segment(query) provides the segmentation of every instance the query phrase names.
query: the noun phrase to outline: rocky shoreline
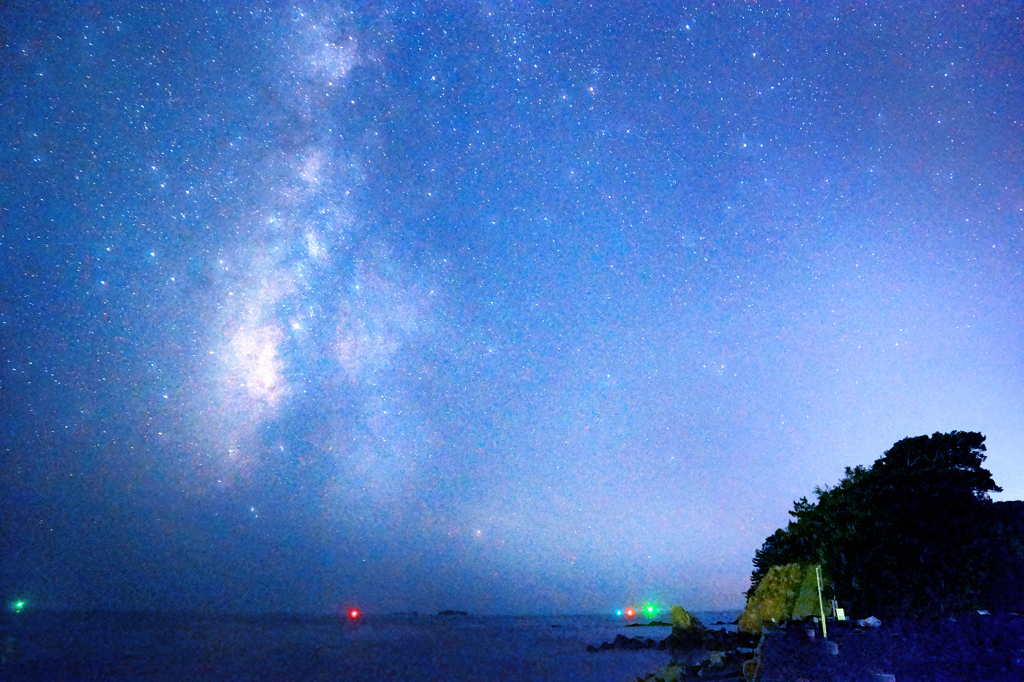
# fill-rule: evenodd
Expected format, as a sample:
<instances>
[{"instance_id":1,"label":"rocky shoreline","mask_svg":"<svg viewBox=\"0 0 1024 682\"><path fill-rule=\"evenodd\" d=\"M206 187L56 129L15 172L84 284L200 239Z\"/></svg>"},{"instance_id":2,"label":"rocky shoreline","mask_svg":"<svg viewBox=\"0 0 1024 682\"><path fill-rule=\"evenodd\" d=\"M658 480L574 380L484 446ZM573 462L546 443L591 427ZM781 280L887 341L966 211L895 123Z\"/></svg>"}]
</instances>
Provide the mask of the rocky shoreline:
<instances>
[{"instance_id":1,"label":"rocky shoreline","mask_svg":"<svg viewBox=\"0 0 1024 682\"><path fill-rule=\"evenodd\" d=\"M652 638L630 637L618 634L613 642L605 642L598 646L588 645L587 650L593 653L615 650L631 650L654 649L680 654L689 654L685 657L691 659L697 654L698 663L674 662L658 673L637 680L651 682L667 682L690 677L694 678L719 680L724 682L746 680L753 675L756 659L756 648L760 636L737 632L729 632L723 629L713 630L698 627L691 630L677 630L660 641Z\"/></svg>"},{"instance_id":2,"label":"rocky shoreline","mask_svg":"<svg viewBox=\"0 0 1024 682\"><path fill-rule=\"evenodd\" d=\"M697 633L674 633L660 640L655 640L651 638L629 637L620 634L611 642L605 642L598 646L588 645L587 651L596 652L614 649L627 650L653 649L675 651L701 649L726 651L745 648L753 651L759 640L759 636L743 633L729 632L722 630L707 630Z\"/></svg>"},{"instance_id":3,"label":"rocky shoreline","mask_svg":"<svg viewBox=\"0 0 1024 682\"><path fill-rule=\"evenodd\" d=\"M989 615L971 614L957 617L888 620L875 627L857 625L851 622L830 622L827 641L822 637L820 627L812 622L791 622L766 630L761 636L700 629L692 632L674 633L659 641L651 638L617 636L614 641L587 647L590 652L649 649L673 652L673 661L656 673L636 678L640 682L673 682L684 679L755 682L1019 682L1024 679L1024 617L1014 614Z\"/></svg>"},{"instance_id":4,"label":"rocky shoreline","mask_svg":"<svg viewBox=\"0 0 1024 682\"><path fill-rule=\"evenodd\" d=\"M755 679L759 682L884 682L1018 682L1024 678L1024 618L1015 614L989 615L972 614L953 618L915 619L896 619L885 621L878 627L858 627L851 623L830 623L827 643L818 630L813 638L808 636L808 628L798 622L766 632L759 649L760 666Z\"/></svg>"}]
</instances>

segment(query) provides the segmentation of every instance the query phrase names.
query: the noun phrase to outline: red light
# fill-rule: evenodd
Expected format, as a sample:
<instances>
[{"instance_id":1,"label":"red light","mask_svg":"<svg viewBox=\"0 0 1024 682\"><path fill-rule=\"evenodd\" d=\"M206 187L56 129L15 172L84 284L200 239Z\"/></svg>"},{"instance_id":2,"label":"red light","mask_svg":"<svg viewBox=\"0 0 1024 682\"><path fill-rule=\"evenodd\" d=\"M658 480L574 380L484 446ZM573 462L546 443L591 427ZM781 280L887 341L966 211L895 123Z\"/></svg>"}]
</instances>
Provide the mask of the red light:
<instances>
[{"instance_id":1,"label":"red light","mask_svg":"<svg viewBox=\"0 0 1024 682\"><path fill-rule=\"evenodd\" d=\"M627 618L632 618L635 616L635 612L633 608L628 608L625 610L625 614Z\"/></svg>"},{"instance_id":2,"label":"red light","mask_svg":"<svg viewBox=\"0 0 1024 682\"><path fill-rule=\"evenodd\" d=\"M360 611L354 608L349 610L348 614L350 619L354 620L359 618L360 616Z\"/></svg>"}]
</instances>

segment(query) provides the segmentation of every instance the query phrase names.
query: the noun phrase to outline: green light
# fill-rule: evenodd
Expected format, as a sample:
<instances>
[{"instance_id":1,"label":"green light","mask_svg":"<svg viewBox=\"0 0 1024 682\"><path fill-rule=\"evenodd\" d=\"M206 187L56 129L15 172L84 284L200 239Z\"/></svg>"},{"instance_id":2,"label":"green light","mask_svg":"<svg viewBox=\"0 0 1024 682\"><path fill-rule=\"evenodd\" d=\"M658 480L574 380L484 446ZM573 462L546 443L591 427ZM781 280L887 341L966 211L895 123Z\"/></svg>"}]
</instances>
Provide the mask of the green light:
<instances>
[{"instance_id":1,"label":"green light","mask_svg":"<svg viewBox=\"0 0 1024 682\"><path fill-rule=\"evenodd\" d=\"M12 603L11 607L14 612L19 613L23 611L26 604L25 600L18 600Z\"/></svg>"}]
</instances>

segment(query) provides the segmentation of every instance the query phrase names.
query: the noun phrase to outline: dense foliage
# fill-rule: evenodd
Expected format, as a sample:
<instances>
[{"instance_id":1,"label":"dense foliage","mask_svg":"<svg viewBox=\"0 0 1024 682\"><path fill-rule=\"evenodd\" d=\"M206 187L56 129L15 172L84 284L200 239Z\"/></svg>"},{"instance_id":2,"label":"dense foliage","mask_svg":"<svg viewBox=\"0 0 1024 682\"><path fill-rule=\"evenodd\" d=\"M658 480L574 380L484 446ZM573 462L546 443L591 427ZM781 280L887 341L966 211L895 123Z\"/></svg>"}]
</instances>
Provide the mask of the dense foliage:
<instances>
[{"instance_id":1,"label":"dense foliage","mask_svg":"<svg viewBox=\"0 0 1024 682\"><path fill-rule=\"evenodd\" d=\"M823 564L831 582L831 589L839 603L856 613L920 615L962 611L991 605L994 576L1003 569L996 565L997 547L1006 547L999 539L1007 526L995 523L988 493L1001 491L983 465L986 438L978 432L953 432L900 440L869 468L847 468L845 477L836 487L815 489L816 503L801 497L790 513L794 520L768 538L755 554L750 595L772 566L794 563Z\"/></svg>"}]
</instances>

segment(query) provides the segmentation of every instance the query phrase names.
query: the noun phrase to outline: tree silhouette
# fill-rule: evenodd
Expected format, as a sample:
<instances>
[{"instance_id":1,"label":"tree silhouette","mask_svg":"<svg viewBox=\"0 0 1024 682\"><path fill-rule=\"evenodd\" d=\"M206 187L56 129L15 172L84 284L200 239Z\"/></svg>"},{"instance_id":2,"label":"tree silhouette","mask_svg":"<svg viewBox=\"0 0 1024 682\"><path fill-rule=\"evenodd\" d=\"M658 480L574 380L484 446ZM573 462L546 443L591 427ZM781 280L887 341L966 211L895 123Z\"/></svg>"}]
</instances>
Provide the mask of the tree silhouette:
<instances>
[{"instance_id":1,"label":"tree silhouette","mask_svg":"<svg viewBox=\"0 0 1024 682\"><path fill-rule=\"evenodd\" d=\"M755 554L750 595L771 566L792 563L821 563L831 580L833 593L840 603L858 613L919 615L961 611L986 605L993 597L990 587L994 575L1003 569L995 565L993 548L1008 526L995 524L988 493L1001 491L984 467L985 438L981 433L955 431L900 440L869 468L847 468L845 477L836 487L815 489L816 503L801 497L790 513L793 519L786 528L776 531Z\"/></svg>"}]
</instances>

